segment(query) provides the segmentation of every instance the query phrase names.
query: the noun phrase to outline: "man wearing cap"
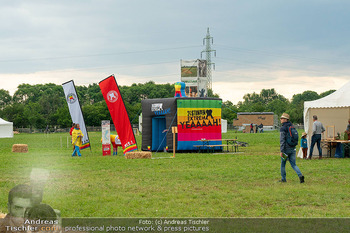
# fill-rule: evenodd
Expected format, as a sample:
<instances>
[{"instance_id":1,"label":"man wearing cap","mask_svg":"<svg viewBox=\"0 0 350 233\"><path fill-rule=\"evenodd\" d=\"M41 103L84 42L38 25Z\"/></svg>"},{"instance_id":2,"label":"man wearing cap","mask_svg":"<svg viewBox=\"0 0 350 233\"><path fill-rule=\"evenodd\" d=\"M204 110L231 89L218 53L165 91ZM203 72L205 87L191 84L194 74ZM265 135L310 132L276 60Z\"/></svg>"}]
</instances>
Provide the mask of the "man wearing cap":
<instances>
[{"instance_id":1,"label":"man wearing cap","mask_svg":"<svg viewBox=\"0 0 350 233\"><path fill-rule=\"evenodd\" d=\"M281 166L281 174L282 178L279 182L286 182L286 174L285 167L287 160L289 160L290 164L293 169L297 174L300 180L300 183L304 183L304 177L296 164L296 151L295 146L290 146L287 142L287 138L288 128L293 125L292 124L289 120L289 116L287 113L283 113L280 119L282 126L280 129L280 146ZM284 154L288 156L286 159L283 158Z\"/></svg>"},{"instance_id":2,"label":"man wearing cap","mask_svg":"<svg viewBox=\"0 0 350 233\"><path fill-rule=\"evenodd\" d=\"M322 123L319 121L316 115L314 115L313 118L314 123L313 124L313 131L311 141L310 151L309 155L309 159L312 159L313 151L313 149L316 143L317 143L317 147L319 152L319 159L322 159L321 139L321 135L325 130Z\"/></svg>"}]
</instances>

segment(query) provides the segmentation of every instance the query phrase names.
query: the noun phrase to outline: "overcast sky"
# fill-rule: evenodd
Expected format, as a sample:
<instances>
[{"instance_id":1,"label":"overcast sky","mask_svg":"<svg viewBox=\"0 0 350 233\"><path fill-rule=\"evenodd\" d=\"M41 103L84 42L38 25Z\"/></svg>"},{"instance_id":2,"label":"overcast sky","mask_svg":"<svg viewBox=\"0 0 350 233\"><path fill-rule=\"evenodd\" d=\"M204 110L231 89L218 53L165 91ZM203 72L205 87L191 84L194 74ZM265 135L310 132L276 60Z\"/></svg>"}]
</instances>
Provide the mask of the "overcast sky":
<instances>
[{"instance_id":1,"label":"overcast sky","mask_svg":"<svg viewBox=\"0 0 350 233\"><path fill-rule=\"evenodd\" d=\"M158 83L174 83L180 80L180 60L198 59L205 48L203 42L208 26L214 41L212 47L216 52L216 57L211 57L216 66L212 75L214 92L219 94L225 100L229 100L236 104L247 93L258 92L262 89L275 88L278 93L290 98L295 94L308 90L313 90L319 93L332 89L337 89L350 80L350 28L350 2L345 0L295 0L291 1L269 0L87 0L69 0L52 1L42 0L20 1L15 0L7 1L0 0L0 88L9 90L12 95L19 84L55 83L60 84L73 79L77 85L87 85L97 83L111 74L115 74L118 85L130 85L134 83L143 83L152 80Z\"/></svg>"}]
</instances>

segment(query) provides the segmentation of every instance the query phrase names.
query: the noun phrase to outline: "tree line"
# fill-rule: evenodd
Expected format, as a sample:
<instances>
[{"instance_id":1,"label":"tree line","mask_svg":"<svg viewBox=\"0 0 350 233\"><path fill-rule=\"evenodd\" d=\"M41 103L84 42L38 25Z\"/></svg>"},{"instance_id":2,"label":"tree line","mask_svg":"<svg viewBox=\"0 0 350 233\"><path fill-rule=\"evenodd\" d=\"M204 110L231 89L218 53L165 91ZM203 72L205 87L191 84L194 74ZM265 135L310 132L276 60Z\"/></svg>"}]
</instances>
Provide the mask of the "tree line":
<instances>
[{"instance_id":1,"label":"tree line","mask_svg":"<svg viewBox=\"0 0 350 233\"><path fill-rule=\"evenodd\" d=\"M42 129L55 126L62 128L68 128L72 124L68 108L62 86L51 83L46 84L35 84L37 85L24 84L20 84L12 97L7 90L0 89L0 117L14 123L14 127L19 128L31 128ZM292 122L297 123L303 123L303 107L304 101L316 100L336 91L332 90L319 94L313 91L306 91L300 94L295 94L290 101L286 98L278 93L273 89L264 89L259 93L248 93L243 96L243 100L234 105L231 101L224 101L222 107L222 118L227 119L229 124L237 118L237 112L273 112L279 116L284 112L289 113ZM138 116L141 112L141 100L145 99L164 98L169 98L174 97L175 89L173 84L156 84L152 81L142 84L133 84L130 86L119 86L131 123L138 124ZM88 86L76 86L77 93L82 109L86 126L100 126L102 120L112 120L98 84L93 83ZM208 93L210 97L220 97L209 89Z\"/></svg>"},{"instance_id":2,"label":"tree line","mask_svg":"<svg viewBox=\"0 0 350 233\"><path fill-rule=\"evenodd\" d=\"M290 100L279 94L273 89L262 89L260 93L248 93L243 96L243 101L238 102L235 106L231 101L225 101L223 104L222 113L223 119L228 119L231 124L232 120L237 118L237 112L273 112L280 117L284 112L289 113L291 122L296 123L303 123L304 102L309 101L316 100L324 97L334 92L336 90L331 90L318 94L317 92L308 90L302 93L293 95L292 99Z\"/></svg>"}]
</instances>

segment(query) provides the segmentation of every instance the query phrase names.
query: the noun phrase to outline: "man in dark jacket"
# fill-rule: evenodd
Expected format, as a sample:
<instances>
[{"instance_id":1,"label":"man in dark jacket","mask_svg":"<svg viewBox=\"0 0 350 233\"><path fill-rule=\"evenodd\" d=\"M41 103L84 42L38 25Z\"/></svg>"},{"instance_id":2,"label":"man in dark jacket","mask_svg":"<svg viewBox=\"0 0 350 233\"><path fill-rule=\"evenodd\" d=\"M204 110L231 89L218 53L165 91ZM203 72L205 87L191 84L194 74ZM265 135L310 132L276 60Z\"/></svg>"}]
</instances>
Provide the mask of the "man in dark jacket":
<instances>
[{"instance_id":1,"label":"man in dark jacket","mask_svg":"<svg viewBox=\"0 0 350 233\"><path fill-rule=\"evenodd\" d=\"M286 182L286 175L285 166L288 159L289 161L291 166L297 174L300 180L300 183L304 183L304 177L296 164L296 151L295 146L290 146L287 142L287 135L289 127L293 125L292 124L289 120L289 116L287 113L283 113L280 119L282 126L280 129L280 146L281 166L281 174L282 178L279 182Z\"/></svg>"}]
</instances>

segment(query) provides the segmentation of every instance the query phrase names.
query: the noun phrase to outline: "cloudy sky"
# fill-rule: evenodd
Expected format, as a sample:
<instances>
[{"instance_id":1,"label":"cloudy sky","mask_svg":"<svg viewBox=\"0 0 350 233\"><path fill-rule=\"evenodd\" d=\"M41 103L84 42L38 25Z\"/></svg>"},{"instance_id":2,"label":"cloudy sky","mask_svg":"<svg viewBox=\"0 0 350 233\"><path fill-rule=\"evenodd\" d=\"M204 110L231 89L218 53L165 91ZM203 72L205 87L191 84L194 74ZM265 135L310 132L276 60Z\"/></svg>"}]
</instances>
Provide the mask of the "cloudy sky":
<instances>
[{"instance_id":1,"label":"cloudy sky","mask_svg":"<svg viewBox=\"0 0 350 233\"><path fill-rule=\"evenodd\" d=\"M269 0L88 0L63 0L57 1L37 0L25 1L13 0L9 1L1 0L0 15L0 88L9 90L12 95L19 84L55 83L60 84L73 79L77 85L87 85L97 83L111 74L115 74L118 84L127 85L134 83L143 83L152 80L158 83L174 83L180 80L180 60L198 59L205 48L203 42L208 26L214 41L212 47L216 52L216 57L211 57L216 66L212 76L214 92L219 94L225 100L229 100L236 104L246 93L259 92L264 88L275 88L278 93L290 98L295 94L308 90L313 90L319 93L332 89L337 89L350 80L350 28L350 2L345 0L297 0L291 1Z\"/></svg>"}]
</instances>

